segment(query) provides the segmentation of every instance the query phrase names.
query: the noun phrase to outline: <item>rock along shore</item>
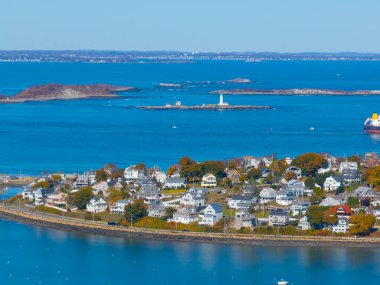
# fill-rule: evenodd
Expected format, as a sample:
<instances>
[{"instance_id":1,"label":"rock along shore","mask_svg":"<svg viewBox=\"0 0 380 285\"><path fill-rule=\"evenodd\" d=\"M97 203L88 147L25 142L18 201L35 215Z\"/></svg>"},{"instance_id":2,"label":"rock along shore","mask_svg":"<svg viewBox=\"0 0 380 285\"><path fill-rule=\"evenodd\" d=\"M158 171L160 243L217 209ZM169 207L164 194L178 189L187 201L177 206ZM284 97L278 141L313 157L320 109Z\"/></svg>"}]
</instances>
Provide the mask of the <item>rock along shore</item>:
<instances>
[{"instance_id":1,"label":"rock along shore","mask_svg":"<svg viewBox=\"0 0 380 285\"><path fill-rule=\"evenodd\" d=\"M244 234L206 233L172 231L136 228L116 226L109 226L103 222L84 221L71 218L44 214L37 214L6 207L0 205L0 218L16 221L21 223L55 229L88 234L93 234L121 238L144 239L196 242L204 242L230 244L251 245L278 246L303 246L364 247L380 247L380 238L362 238L358 239L347 237L326 237L284 236L256 235Z\"/></svg>"}]
</instances>

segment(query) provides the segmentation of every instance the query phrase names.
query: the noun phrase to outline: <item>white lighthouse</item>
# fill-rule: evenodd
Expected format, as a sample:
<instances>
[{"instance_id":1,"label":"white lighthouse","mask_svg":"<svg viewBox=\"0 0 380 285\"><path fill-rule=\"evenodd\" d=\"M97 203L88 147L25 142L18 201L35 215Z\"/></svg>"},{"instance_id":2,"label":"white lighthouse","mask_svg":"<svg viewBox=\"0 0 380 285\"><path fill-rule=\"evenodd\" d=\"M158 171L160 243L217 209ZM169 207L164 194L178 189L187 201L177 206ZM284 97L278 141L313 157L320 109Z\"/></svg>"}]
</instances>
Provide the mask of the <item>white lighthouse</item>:
<instances>
[{"instance_id":1,"label":"white lighthouse","mask_svg":"<svg viewBox=\"0 0 380 285\"><path fill-rule=\"evenodd\" d=\"M220 98L218 106L219 104L219 106L223 106L230 105L226 102L224 102L223 98L223 94L220 94Z\"/></svg>"}]
</instances>

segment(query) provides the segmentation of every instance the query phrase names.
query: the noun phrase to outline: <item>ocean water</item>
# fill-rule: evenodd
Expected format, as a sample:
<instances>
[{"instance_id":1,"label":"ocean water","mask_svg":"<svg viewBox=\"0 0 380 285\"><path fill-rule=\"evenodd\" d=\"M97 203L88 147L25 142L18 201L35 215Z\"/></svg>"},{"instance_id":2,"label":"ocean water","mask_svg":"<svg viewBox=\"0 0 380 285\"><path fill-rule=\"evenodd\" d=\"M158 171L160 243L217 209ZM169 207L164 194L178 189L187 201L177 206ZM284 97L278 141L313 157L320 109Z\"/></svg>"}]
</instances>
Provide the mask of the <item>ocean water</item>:
<instances>
[{"instance_id":1,"label":"ocean water","mask_svg":"<svg viewBox=\"0 0 380 285\"><path fill-rule=\"evenodd\" d=\"M259 63L205 61L185 64L93 64L71 63L0 63L0 94L15 94L28 87L39 84L55 83L76 84L103 83L141 87L141 92L124 94L118 99L79 100L0 105L0 173L19 174L36 174L42 171L60 171L75 172L100 168L104 163L112 162L122 166L143 162L149 165L161 165L164 169L186 154L197 160L214 159L225 159L246 155L263 155L275 153L280 156L293 155L311 151L320 152L326 151L341 156L380 150L380 137L366 134L362 130L363 121L375 111L380 109L380 97L358 96L264 96L257 95L243 96L225 95L224 100L232 104L272 105L275 110L254 111L150 111L124 107L143 105L160 105L177 101L190 105L219 102L218 96L208 94L210 90L245 87L266 89L279 88L321 88L350 90L361 89L380 89L380 62L263 62ZM223 84L219 82L238 77L253 79L252 84ZM155 87L159 82L172 83L186 83L186 88L164 89ZM314 133L308 130L314 126Z\"/></svg>"},{"instance_id":2,"label":"ocean water","mask_svg":"<svg viewBox=\"0 0 380 285\"><path fill-rule=\"evenodd\" d=\"M78 234L23 225L7 221L0 221L0 280L6 285L47 284L83 284L102 285L125 284L213 284L270 284L274 285L282 277L294 285L347 284L362 284L377 285L380 277L380 248L343 248L293 247L240 246L203 243L172 242L120 239Z\"/></svg>"}]
</instances>

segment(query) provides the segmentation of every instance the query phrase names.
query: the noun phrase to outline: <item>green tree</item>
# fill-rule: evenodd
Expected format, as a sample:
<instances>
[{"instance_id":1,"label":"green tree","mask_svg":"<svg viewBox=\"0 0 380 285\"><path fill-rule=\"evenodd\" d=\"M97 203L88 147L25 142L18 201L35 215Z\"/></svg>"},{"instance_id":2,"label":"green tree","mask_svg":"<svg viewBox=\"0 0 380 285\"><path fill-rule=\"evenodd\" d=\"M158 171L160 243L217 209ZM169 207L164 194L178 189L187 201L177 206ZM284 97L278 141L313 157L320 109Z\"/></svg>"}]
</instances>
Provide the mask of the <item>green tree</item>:
<instances>
[{"instance_id":1,"label":"green tree","mask_svg":"<svg viewBox=\"0 0 380 285\"><path fill-rule=\"evenodd\" d=\"M306 215L311 226L312 226L316 229L320 229L322 228L324 223L323 220L324 212L329 209L327 207L323 207L312 205L308 208Z\"/></svg>"},{"instance_id":2,"label":"green tree","mask_svg":"<svg viewBox=\"0 0 380 285\"><path fill-rule=\"evenodd\" d=\"M314 195L311 196L309 200L311 204L319 204L322 200L323 199L319 196L314 194Z\"/></svg>"},{"instance_id":3,"label":"green tree","mask_svg":"<svg viewBox=\"0 0 380 285\"><path fill-rule=\"evenodd\" d=\"M345 192L344 186L340 186L335 190L335 194L338 195Z\"/></svg>"},{"instance_id":4,"label":"green tree","mask_svg":"<svg viewBox=\"0 0 380 285\"><path fill-rule=\"evenodd\" d=\"M318 187L314 187L313 190L314 195L316 195L322 198L323 196L324 198L324 192L322 188Z\"/></svg>"},{"instance_id":5,"label":"green tree","mask_svg":"<svg viewBox=\"0 0 380 285\"><path fill-rule=\"evenodd\" d=\"M255 180L259 179L262 175L262 173L260 169L252 168L248 171L247 176L247 178L250 180Z\"/></svg>"},{"instance_id":6,"label":"green tree","mask_svg":"<svg viewBox=\"0 0 380 285\"><path fill-rule=\"evenodd\" d=\"M368 215L364 213L360 213L358 214L352 215L350 219L350 223L353 224L350 228L350 233L353 235L359 235L364 236L362 235L367 235L370 233L370 229L375 225L376 219L373 215Z\"/></svg>"},{"instance_id":7,"label":"green tree","mask_svg":"<svg viewBox=\"0 0 380 285\"><path fill-rule=\"evenodd\" d=\"M133 202L134 203L129 204L125 207L125 211L124 215L125 217L128 221L133 223L138 221L140 219L148 215L147 208L148 207L144 204L144 200L140 199L138 199Z\"/></svg>"},{"instance_id":8,"label":"green tree","mask_svg":"<svg viewBox=\"0 0 380 285\"><path fill-rule=\"evenodd\" d=\"M353 196L350 196L349 198L348 196L347 203L349 206L354 208L359 206L360 204L360 202L358 198Z\"/></svg>"},{"instance_id":9,"label":"green tree","mask_svg":"<svg viewBox=\"0 0 380 285\"><path fill-rule=\"evenodd\" d=\"M105 170L101 169L97 170L95 174L95 178L97 182L106 181L107 181L107 172Z\"/></svg>"},{"instance_id":10,"label":"green tree","mask_svg":"<svg viewBox=\"0 0 380 285\"><path fill-rule=\"evenodd\" d=\"M315 185L315 182L313 178L311 177L307 177L304 182L305 183L305 187L308 189L313 189Z\"/></svg>"},{"instance_id":11,"label":"green tree","mask_svg":"<svg viewBox=\"0 0 380 285\"><path fill-rule=\"evenodd\" d=\"M293 160L292 165L297 166L297 167L302 169L303 173L308 176L314 176L317 172L318 169L324 166L327 162L321 155L314 153L308 153L300 155Z\"/></svg>"},{"instance_id":12,"label":"green tree","mask_svg":"<svg viewBox=\"0 0 380 285\"><path fill-rule=\"evenodd\" d=\"M90 201L93 196L93 189L90 187L86 187L82 188L77 192L74 195L74 203L78 208L79 209L84 209L86 208L86 204Z\"/></svg>"},{"instance_id":13,"label":"green tree","mask_svg":"<svg viewBox=\"0 0 380 285\"><path fill-rule=\"evenodd\" d=\"M173 217L173 214L177 211L176 209L172 207L169 207L165 209L165 215L163 217L164 220L168 220L168 219Z\"/></svg>"}]
</instances>

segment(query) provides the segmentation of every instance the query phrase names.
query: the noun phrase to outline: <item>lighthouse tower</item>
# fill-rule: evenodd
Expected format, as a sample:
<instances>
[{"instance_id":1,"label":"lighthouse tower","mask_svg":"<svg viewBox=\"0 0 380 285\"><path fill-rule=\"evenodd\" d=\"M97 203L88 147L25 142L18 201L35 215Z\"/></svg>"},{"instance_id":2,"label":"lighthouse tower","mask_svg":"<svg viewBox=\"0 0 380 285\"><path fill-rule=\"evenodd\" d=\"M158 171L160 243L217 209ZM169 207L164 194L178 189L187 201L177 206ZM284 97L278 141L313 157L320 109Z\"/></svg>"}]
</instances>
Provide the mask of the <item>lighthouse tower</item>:
<instances>
[{"instance_id":1,"label":"lighthouse tower","mask_svg":"<svg viewBox=\"0 0 380 285\"><path fill-rule=\"evenodd\" d=\"M229 104L226 102L224 102L223 98L223 94L220 94L220 98L218 106L219 105L220 106L225 106Z\"/></svg>"}]
</instances>

